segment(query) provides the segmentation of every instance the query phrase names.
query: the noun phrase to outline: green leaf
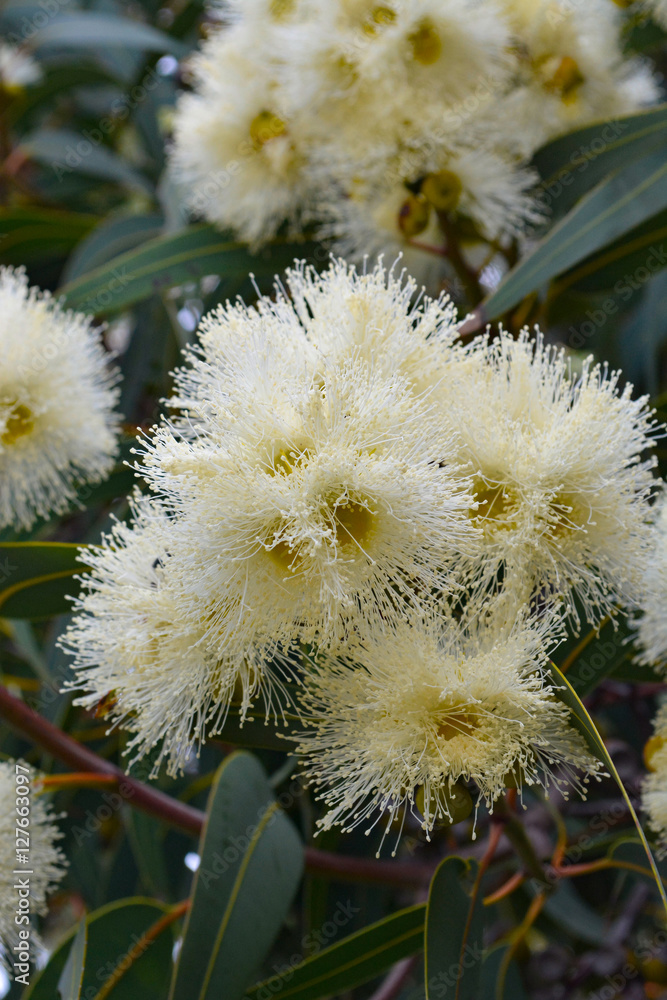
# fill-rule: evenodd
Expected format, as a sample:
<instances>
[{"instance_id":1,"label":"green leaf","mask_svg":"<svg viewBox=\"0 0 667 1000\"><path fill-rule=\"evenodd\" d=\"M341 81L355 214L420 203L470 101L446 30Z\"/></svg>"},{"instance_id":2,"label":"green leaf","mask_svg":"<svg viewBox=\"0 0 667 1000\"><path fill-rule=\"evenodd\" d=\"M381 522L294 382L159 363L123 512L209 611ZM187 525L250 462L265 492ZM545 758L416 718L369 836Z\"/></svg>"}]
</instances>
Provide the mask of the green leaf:
<instances>
[{"instance_id":1,"label":"green leaf","mask_svg":"<svg viewBox=\"0 0 667 1000\"><path fill-rule=\"evenodd\" d=\"M478 867L476 862L450 856L440 864L431 882L426 914L425 941L425 983L427 1000L443 996L445 991L451 991L452 1000L477 1000L483 953L483 905L478 893L473 900L462 884L462 879L475 876Z\"/></svg>"},{"instance_id":2,"label":"green leaf","mask_svg":"<svg viewBox=\"0 0 667 1000\"><path fill-rule=\"evenodd\" d=\"M74 281L98 267L102 266L120 254L130 250L158 236L163 225L163 217L155 213L114 216L103 220L77 246L67 263L62 275L62 281L66 283Z\"/></svg>"},{"instance_id":3,"label":"green leaf","mask_svg":"<svg viewBox=\"0 0 667 1000\"><path fill-rule=\"evenodd\" d=\"M66 595L78 592L78 584L72 580L74 575L84 572L87 567L79 558L80 545L55 542L0 542L0 616L10 618L42 618L71 611L72 606Z\"/></svg>"},{"instance_id":4,"label":"green leaf","mask_svg":"<svg viewBox=\"0 0 667 1000\"><path fill-rule=\"evenodd\" d=\"M267 997L277 1000L320 1000L325 997L338 996L376 977L397 962L421 950L424 938L425 904L420 904L399 911L349 936L280 974L255 985L245 993L246 1000L263 1000Z\"/></svg>"},{"instance_id":5,"label":"green leaf","mask_svg":"<svg viewBox=\"0 0 667 1000\"><path fill-rule=\"evenodd\" d=\"M312 254L316 245L311 243L274 244L259 256L253 257L245 246L233 241L210 225L199 225L149 241L139 249L122 254L89 274L63 287L61 291L68 306L98 315L110 315L146 298L172 287L197 280L205 275L218 274L225 280L235 280L251 271L264 276L279 273L297 257L307 257Z\"/></svg>"},{"instance_id":6,"label":"green leaf","mask_svg":"<svg viewBox=\"0 0 667 1000\"><path fill-rule=\"evenodd\" d=\"M109 994L111 1000L164 1000L168 986L172 963L173 933L165 931L147 945L144 951L129 964L129 956L141 937L169 911L169 907L157 901L136 897L109 904L90 914L84 922L87 929L88 942L81 994L85 999L94 998L115 971L124 964L128 967ZM22 1000L54 1000L75 935L73 930L53 952L45 969L37 974L23 995Z\"/></svg>"},{"instance_id":7,"label":"green leaf","mask_svg":"<svg viewBox=\"0 0 667 1000\"><path fill-rule=\"evenodd\" d=\"M667 211L662 211L608 245L600 252L587 257L580 265L568 271L555 282L551 292L552 296L558 295L568 288L587 294L607 291L613 289L618 309L618 301L625 303L654 275L667 266L667 254L664 243L667 239Z\"/></svg>"},{"instance_id":8,"label":"green leaf","mask_svg":"<svg viewBox=\"0 0 667 1000\"><path fill-rule=\"evenodd\" d=\"M33 49L43 49L48 47L79 48L88 49L95 46L110 47L116 46L125 49L137 49L143 51L170 53L180 56L187 52L187 46L159 30L144 23L113 15L94 12L72 14L61 14L34 35L31 41Z\"/></svg>"},{"instance_id":9,"label":"green leaf","mask_svg":"<svg viewBox=\"0 0 667 1000\"><path fill-rule=\"evenodd\" d=\"M665 909L667 912L667 896L653 855L630 798L591 717L575 691L566 678L555 664L551 663L549 669L550 678L557 696L570 709L572 722L581 733L594 756L605 764L618 786L633 820L646 855Z\"/></svg>"},{"instance_id":10,"label":"green leaf","mask_svg":"<svg viewBox=\"0 0 667 1000\"><path fill-rule=\"evenodd\" d=\"M525 297L600 249L647 220L667 206L667 165L663 151L632 163L606 179L580 201L557 225L552 228L531 254L513 268L485 303L486 315L490 318L498 317L514 307Z\"/></svg>"},{"instance_id":11,"label":"green leaf","mask_svg":"<svg viewBox=\"0 0 667 1000\"><path fill-rule=\"evenodd\" d=\"M542 178L541 190L555 217L560 217L570 210L577 200L607 175L635 161L657 149L667 152L667 104L658 107L590 125L555 139L536 152L532 162Z\"/></svg>"},{"instance_id":12,"label":"green leaf","mask_svg":"<svg viewBox=\"0 0 667 1000\"><path fill-rule=\"evenodd\" d=\"M0 263L17 265L45 259L59 258L69 253L96 224L97 219L91 215L27 206L23 207L0 208Z\"/></svg>"},{"instance_id":13,"label":"green leaf","mask_svg":"<svg viewBox=\"0 0 667 1000\"><path fill-rule=\"evenodd\" d=\"M526 996L517 966L514 961L510 959L507 946L499 945L491 950L483 961L481 971L479 997L485 1000L525 1000Z\"/></svg>"},{"instance_id":14,"label":"green leaf","mask_svg":"<svg viewBox=\"0 0 667 1000\"><path fill-rule=\"evenodd\" d=\"M63 176L76 172L119 183L133 190L145 193L152 193L151 183L143 174L128 165L127 161L102 144L96 146L82 134L64 129L42 128L25 137L20 145L21 152L27 157L51 168L57 180L61 180Z\"/></svg>"},{"instance_id":15,"label":"green leaf","mask_svg":"<svg viewBox=\"0 0 667 1000\"><path fill-rule=\"evenodd\" d=\"M201 859L194 883L191 906L186 923L183 942L170 993L173 1000L240 1000L281 927L299 883L303 868L303 850L297 833L291 822L278 807L262 767L253 756L245 752L236 752L226 759L218 770L212 786L206 822L199 851Z\"/></svg>"},{"instance_id":16,"label":"green leaf","mask_svg":"<svg viewBox=\"0 0 667 1000\"><path fill-rule=\"evenodd\" d=\"M82 988L88 935L87 925L85 919L80 922L78 931L75 937L57 986L58 991L62 1000L79 1000Z\"/></svg>"}]
</instances>

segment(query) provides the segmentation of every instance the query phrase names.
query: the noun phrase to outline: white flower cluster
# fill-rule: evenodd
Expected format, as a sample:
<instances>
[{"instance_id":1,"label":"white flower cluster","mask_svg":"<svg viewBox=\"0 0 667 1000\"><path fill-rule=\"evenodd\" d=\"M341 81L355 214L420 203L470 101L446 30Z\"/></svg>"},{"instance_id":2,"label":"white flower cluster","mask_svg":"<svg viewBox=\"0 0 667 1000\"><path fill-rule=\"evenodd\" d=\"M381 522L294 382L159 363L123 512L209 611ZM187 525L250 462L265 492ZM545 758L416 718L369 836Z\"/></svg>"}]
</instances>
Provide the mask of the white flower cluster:
<instances>
[{"instance_id":1,"label":"white flower cluster","mask_svg":"<svg viewBox=\"0 0 667 1000\"><path fill-rule=\"evenodd\" d=\"M18 877L16 856L17 802L16 767L14 760L0 762L0 871L2 875L2 884L0 888L0 962L9 970L16 956L12 949L19 943L19 925L15 922L19 900L15 885ZM29 887L30 913L44 915L46 911L46 898L64 876L66 861L56 842L62 835L56 826L50 808L41 797L30 794L29 807L29 856L30 860ZM31 949L39 941L31 929ZM21 802L19 808L24 811L25 805ZM22 811L21 816L27 815Z\"/></svg>"},{"instance_id":2,"label":"white flower cluster","mask_svg":"<svg viewBox=\"0 0 667 1000\"><path fill-rule=\"evenodd\" d=\"M76 497L78 484L101 481L110 471L116 451L119 417L114 411L118 396L117 373L110 365L90 317L63 310L49 294L29 287L25 272L4 267L0 269L0 519L0 527L29 528L39 516L43 517L52 512L62 513Z\"/></svg>"},{"instance_id":3,"label":"white flower cluster","mask_svg":"<svg viewBox=\"0 0 667 1000\"><path fill-rule=\"evenodd\" d=\"M654 483L651 460L640 458L652 444L647 403L619 390L616 376L589 364L575 377L562 355L524 333L515 341L505 332L461 346L455 310L446 298L415 297L415 282L378 266L366 274L336 260L323 275L297 264L273 298L260 298L254 307L229 303L206 318L186 366L177 373L171 414L141 446L143 476L151 492L135 498L133 523L116 526L101 548L85 554L93 568L64 644L74 655L79 703L91 707L104 698L113 718L134 733L130 746L139 756L156 746L172 772L182 768L194 746L221 728L232 702L244 719L259 702L266 717L281 718L295 696L302 721L294 734L305 770L331 810L322 822L354 826L376 813L393 818L400 809L419 810L427 833L438 820L452 819L469 780L490 805L506 786L556 782L579 785L598 769L548 681L547 654L559 637L563 616L578 624L578 607L593 625L618 605L639 608L651 536L649 495Z\"/></svg>"},{"instance_id":4,"label":"white flower cluster","mask_svg":"<svg viewBox=\"0 0 667 1000\"><path fill-rule=\"evenodd\" d=\"M456 253L477 273L542 218L528 161L537 148L553 137L596 120L632 111L656 99L657 87L647 62L622 55L621 44L622 11L607 0L382 0L232 0L230 22L214 30L190 66L195 90L181 97L175 120L174 164L196 211L255 246L273 237L283 224L293 231L312 224L346 257L359 263L365 254L404 252L407 267L419 281L435 287Z\"/></svg>"}]
</instances>

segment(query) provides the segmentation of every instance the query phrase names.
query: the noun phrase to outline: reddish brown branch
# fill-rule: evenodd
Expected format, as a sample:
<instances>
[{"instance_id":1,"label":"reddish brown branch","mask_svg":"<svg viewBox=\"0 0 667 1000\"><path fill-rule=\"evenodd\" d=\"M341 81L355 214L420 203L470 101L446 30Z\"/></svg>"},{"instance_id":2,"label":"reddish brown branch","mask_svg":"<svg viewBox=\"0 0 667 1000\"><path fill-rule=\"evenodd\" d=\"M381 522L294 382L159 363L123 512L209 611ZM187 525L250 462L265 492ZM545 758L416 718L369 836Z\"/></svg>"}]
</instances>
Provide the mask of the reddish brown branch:
<instances>
[{"instance_id":1,"label":"reddish brown branch","mask_svg":"<svg viewBox=\"0 0 667 1000\"><path fill-rule=\"evenodd\" d=\"M177 800L125 774L121 769L83 746L11 694L4 686L0 685L0 715L14 728L66 764L78 771L114 776L118 783L119 792L129 804L197 836L201 833L205 818L203 812ZM359 881L411 886L429 884L434 868L428 865L409 862L394 862L344 856L307 847L305 851L306 868L311 872L342 881Z\"/></svg>"}]
</instances>

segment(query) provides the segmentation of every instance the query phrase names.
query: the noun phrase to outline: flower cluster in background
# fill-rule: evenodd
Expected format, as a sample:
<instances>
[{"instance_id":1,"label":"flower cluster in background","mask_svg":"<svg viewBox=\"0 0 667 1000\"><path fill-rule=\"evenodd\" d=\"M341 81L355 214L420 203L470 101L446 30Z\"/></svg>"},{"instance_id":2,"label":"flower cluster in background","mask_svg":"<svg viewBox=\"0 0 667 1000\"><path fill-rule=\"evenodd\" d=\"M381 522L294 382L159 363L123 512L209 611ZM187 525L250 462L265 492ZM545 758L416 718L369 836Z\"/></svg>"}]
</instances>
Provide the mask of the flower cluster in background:
<instances>
[{"instance_id":1,"label":"flower cluster in background","mask_svg":"<svg viewBox=\"0 0 667 1000\"><path fill-rule=\"evenodd\" d=\"M406 264L419 281L436 290L443 277L469 269L478 274L495 261L496 270L514 259L523 239L543 215L529 161L536 149L553 137L593 121L635 110L656 100L657 88L650 62L624 54L621 35L623 12L610 0L435 0L389 0L385 4L358 0L255 0L230 4L229 22L213 32L191 64L194 91L181 97L176 116L173 161L194 209L211 221L232 230L255 247L272 238L285 222L293 232L312 226L350 260L404 251Z\"/></svg>"},{"instance_id":2,"label":"flower cluster in background","mask_svg":"<svg viewBox=\"0 0 667 1000\"><path fill-rule=\"evenodd\" d=\"M0 527L29 528L37 518L65 511L75 499L79 485L101 481L110 473L117 449L119 417L115 410L118 399L118 374L111 366L90 317L63 310L49 294L29 287L24 270L0 267L0 312L2 316L0 387Z\"/></svg>"},{"instance_id":3,"label":"flower cluster in background","mask_svg":"<svg viewBox=\"0 0 667 1000\"><path fill-rule=\"evenodd\" d=\"M233 701L244 718L257 711L279 720L295 701L301 720L293 731L306 772L331 808L322 823L353 825L389 811L389 822L405 806L420 812L426 832L448 817L470 778L490 806L507 784L578 784L599 768L555 695L545 667L564 623L595 625L618 608L641 609L653 536L650 500L658 485L648 453L654 432L646 401L618 389L617 376L587 364L575 377L561 354L527 335L476 338L466 348L457 339L457 315L448 299L417 298L414 282L379 266L364 275L338 260L322 276L304 265L287 272L286 285L253 306L227 304L205 318L188 366L177 372L171 413L141 445L138 471L151 491L134 499L134 523L117 526L102 548L86 555L93 568L64 644L74 654L81 705L93 706L103 699L113 718L129 728L137 757L159 745L156 767L165 759L172 773L183 767L195 745L219 730Z\"/></svg>"}]
</instances>

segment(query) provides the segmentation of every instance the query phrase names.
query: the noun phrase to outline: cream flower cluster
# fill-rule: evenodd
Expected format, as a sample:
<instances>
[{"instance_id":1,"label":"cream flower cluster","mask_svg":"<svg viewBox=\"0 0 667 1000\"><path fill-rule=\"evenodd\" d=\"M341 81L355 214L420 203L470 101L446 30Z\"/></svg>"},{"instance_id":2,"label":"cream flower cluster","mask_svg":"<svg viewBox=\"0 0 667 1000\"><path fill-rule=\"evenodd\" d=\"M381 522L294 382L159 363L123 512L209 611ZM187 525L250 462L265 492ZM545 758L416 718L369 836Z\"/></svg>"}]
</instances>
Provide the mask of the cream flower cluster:
<instances>
[{"instance_id":1,"label":"cream flower cluster","mask_svg":"<svg viewBox=\"0 0 667 1000\"><path fill-rule=\"evenodd\" d=\"M91 707L104 698L112 719L132 732L130 748L138 757L155 747L172 772L182 768L195 746L222 727L232 702L244 719L254 711L277 721L302 717L293 734L303 766L329 808L322 825L368 823L417 810L428 834L436 822L453 819L470 783L490 806L507 785L581 784L598 769L547 679L547 654L559 639L563 617L595 623L616 606L640 607L651 537L652 462L641 457L652 444L650 414L608 371L587 364L578 376L540 338L481 337L464 347L458 339L458 319L449 299L417 296L413 280L380 265L364 274L336 260L323 275L298 263L271 297L221 307L202 322L199 344L176 375L170 415L139 446L139 471L149 490L135 496L131 523L116 526L100 548L85 555L92 568L64 644L74 656L79 703Z\"/></svg>"},{"instance_id":2,"label":"cream flower cluster","mask_svg":"<svg viewBox=\"0 0 667 1000\"><path fill-rule=\"evenodd\" d=\"M24 271L0 267L0 511L0 527L29 528L36 518L53 512L62 513L75 498L79 483L100 481L110 471L116 451L119 417L114 411L118 396L116 372L112 369L89 317L62 309L48 294L29 287Z\"/></svg>"},{"instance_id":3,"label":"cream flower cluster","mask_svg":"<svg viewBox=\"0 0 667 1000\"><path fill-rule=\"evenodd\" d=\"M418 0L236 0L231 5L231 22L214 30L190 65L194 89L180 98L176 116L173 161L195 211L256 246L273 237L283 224L293 231L312 224L344 255L359 262L365 254L404 252L407 267L421 281L436 287L454 245L478 271L542 218L534 193L535 176L526 166L535 149L553 137L598 119L629 112L656 99L657 88L647 63L621 54L622 11L609 0Z\"/></svg>"},{"instance_id":4,"label":"cream flower cluster","mask_svg":"<svg viewBox=\"0 0 667 1000\"><path fill-rule=\"evenodd\" d=\"M62 835L55 824L50 808L39 795L18 796L16 778L16 766L14 761L0 762L0 871L4 874L0 891L0 961L9 970L16 957L12 950L19 942L18 932L19 926L15 921L19 900L16 884L17 878L16 838L17 816L24 817L26 807L29 811L29 867L30 913L42 915L46 914L46 899L64 876L66 861L56 842ZM31 930L32 948L36 942L34 931ZM24 797L29 800L28 804L23 802Z\"/></svg>"}]
</instances>

